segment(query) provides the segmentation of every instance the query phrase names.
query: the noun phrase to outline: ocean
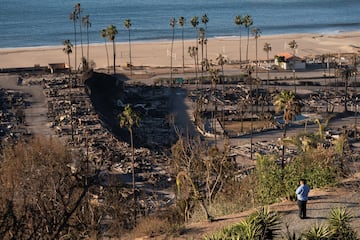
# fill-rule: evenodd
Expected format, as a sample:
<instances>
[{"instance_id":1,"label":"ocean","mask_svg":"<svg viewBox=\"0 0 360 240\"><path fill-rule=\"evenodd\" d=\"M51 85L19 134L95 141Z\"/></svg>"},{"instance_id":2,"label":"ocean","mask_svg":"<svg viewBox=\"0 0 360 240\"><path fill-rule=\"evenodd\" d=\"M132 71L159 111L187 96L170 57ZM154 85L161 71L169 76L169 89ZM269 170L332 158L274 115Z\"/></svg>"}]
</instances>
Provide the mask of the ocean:
<instances>
[{"instance_id":1,"label":"ocean","mask_svg":"<svg viewBox=\"0 0 360 240\"><path fill-rule=\"evenodd\" d=\"M149 41L168 40L172 38L172 30L170 26L170 20L173 16L177 19L181 16L185 17L186 21L184 28L185 39L195 38L195 33L189 21L193 16L198 16L200 21L199 27L205 27L201 22L201 16L205 14L210 18L207 27L207 37L239 36L239 28L234 23L234 16L239 15L243 16L247 14L251 16L254 23L252 27L260 28L262 35L297 33L313 33L326 34L360 30L360 0L221 0L174 0L170 1L164 0L85 0L81 1L65 0L1 0L0 9L0 48L47 46L62 45L63 40L70 39L74 44L74 37L73 22L68 18L76 3L80 2L83 10L82 15L89 15L91 24L89 32L91 43L100 43L104 41L100 35L101 30L112 24L116 26L119 33L116 37L117 42L128 42L128 33L123 24L125 19L130 19L132 24L131 29L131 41ZM181 39L181 28L177 25L175 29L175 39ZM86 43L86 31L84 27L83 43ZM242 35L247 35L246 30L242 29ZM79 43L79 36L76 42Z\"/></svg>"}]
</instances>

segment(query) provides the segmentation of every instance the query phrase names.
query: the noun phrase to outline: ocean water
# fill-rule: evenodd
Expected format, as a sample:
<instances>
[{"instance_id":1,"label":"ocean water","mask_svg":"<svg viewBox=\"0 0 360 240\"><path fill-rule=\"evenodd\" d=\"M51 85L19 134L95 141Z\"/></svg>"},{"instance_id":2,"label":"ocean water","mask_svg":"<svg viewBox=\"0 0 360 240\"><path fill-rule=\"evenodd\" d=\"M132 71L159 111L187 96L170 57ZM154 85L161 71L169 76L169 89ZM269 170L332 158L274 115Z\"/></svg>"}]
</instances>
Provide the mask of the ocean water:
<instances>
[{"instance_id":1,"label":"ocean water","mask_svg":"<svg viewBox=\"0 0 360 240\"><path fill-rule=\"evenodd\" d=\"M201 22L201 16L207 14L209 21L207 25L207 37L239 36L239 29L234 23L234 16L248 14L252 17L254 22L253 27L260 28L262 35L293 33L335 33L360 30L360 0L221 0L126 0L85 0L81 1L67 0L0 0L0 48L62 45L64 39L70 39L74 44L74 37L73 22L68 18L75 4L80 1L83 11L82 15L90 15L91 28L89 32L91 43L99 43L104 41L100 36L100 31L113 23L120 33L116 36L116 42L126 42L128 38L127 31L122 23L126 19L131 19L132 24L131 31L131 37L133 41L168 40L172 38L172 30L169 24L172 17L177 19L181 16L185 17L186 21L184 29L185 38L194 38L195 33L188 21L194 16L198 16L200 21L199 27L205 27ZM181 28L176 26L176 39L181 39ZM86 42L86 34L83 34L83 41ZM246 35L245 28L241 34Z\"/></svg>"}]
</instances>

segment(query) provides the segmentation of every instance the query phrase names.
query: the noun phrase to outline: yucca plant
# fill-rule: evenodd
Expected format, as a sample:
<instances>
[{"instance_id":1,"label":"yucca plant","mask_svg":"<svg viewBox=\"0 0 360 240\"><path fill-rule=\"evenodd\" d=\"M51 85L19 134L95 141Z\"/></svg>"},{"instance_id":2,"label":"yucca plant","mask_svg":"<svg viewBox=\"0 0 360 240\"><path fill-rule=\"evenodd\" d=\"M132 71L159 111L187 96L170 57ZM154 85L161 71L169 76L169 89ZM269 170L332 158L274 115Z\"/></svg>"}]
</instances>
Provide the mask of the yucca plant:
<instances>
[{"instance_id":1,"label":"yucca plant","mask_svg":"<svg viewBox=\"0 0 360 240\"><path fill-rule=\"evenodd\" d=\"M332 239L332 238L334 235L334 231L327 225L320 225L316 224L316 225L312 227L309 231L304 234L303 235L305 240L327 240Z\"/></svg>"},{"instance_id":2,"label":"yucca plant","mask_svg":"<svg viewBox=\"0 0 360 240\"><path fill-rule=\"evenodd\" d=\"M331 210L329 218L330 227L334 232L334 239L341 239L350 240L357 239L355 231L351 228L350 223L352 219L352 215L350 211L347 208L343 207L342 208L338 207L340 208L335 208L331 209Z\"/></svg>"},{"instance_id":3,"label":"yucca plant","mask_svg":"<svg viewBox=\"0 0 360 240\"><path fill-rule=\"evenodd\" d=\"M256 223L254 215L252 215L247 218L247 219L240 222L238 227L238 231L236 232L236 236L241 236L241 238L239 239L246 240L261 239L259 238L261 235L261 226Z\"/></svg>"},{"instance_id":4,"label":"yucca plant","mask_svg":"<svg viewBox=\"0 0 360 240\"><path fill-rule=\"evenodd\" d=\"M262 207L261 209L257 211L254 215L254 220L256 225L260 226L261 231L260 235L260 239L273 239L278 235L277 232L280 231L279 224L280 226L280 220L279 216L276 212L268 210L270 209L268 208Z\"/></svg>"}]
</instances>

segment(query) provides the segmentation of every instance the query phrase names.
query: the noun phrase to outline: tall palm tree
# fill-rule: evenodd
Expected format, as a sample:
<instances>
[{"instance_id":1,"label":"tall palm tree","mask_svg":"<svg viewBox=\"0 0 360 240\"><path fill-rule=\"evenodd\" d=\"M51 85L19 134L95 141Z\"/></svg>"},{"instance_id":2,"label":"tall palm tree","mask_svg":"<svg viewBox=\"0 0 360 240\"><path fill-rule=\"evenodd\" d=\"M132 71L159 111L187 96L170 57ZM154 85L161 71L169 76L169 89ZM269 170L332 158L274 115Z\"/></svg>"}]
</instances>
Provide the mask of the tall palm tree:
<instances>
[{"instance_id":1,"label":"tall palm tree","mask_svg":"<svg viewBox=\"0 0 360 240\"><path fill-rule=\"evenodd\" d=\"M70 56L71 52L72 54L72 49L73 45L71 44L70 40L64 40L63 43L64 46L63 51L66 55L67 53L69 68L69 75L70 91L72 87L71 71L70 58ZM73 118L72 103L70 106L70 115L71 133L71 138L73 142L74 140L74 133Z\"/></svg>"},{"instance_id":2,"label":"tall palm tree","mask_svg":"<svg viewBox=\"0 0 360 240\"><path fill-rule=\"evenodd\" d=\"M197 26L199 25L199 21L197 16L193 16L190 21L191 24L195 31L196 48L197 49L198 49L198 33ZM198 58L198 54L196 57L196 61L199 62ZM197 51L195 52L198 53Z\"/></svg>"},{"instance_id":3,"label":"tall palm tree","mask_svg":"<svg viewBox=\"0 0 360 240\"><path fill-rule=\"evenodd\" d=\"M113 47L113 74L116 75L116 55L115 42L115 38L118 33L118 32L115 25L109 25L106 30L106 34L107 36L109 41L112 41Z\"/></svg>"},{"instance_id":4,"label":"tall palm tree","mask_svg":"<svg viewBox=\"0 0 360 240\"><path fill-rule=\"evenodd\" d=\"M258 78L258 38L260 37L261 33L260 29L258 28L253 28L252 31L252 33L254 37L256 43L255 51L255 55L256 69L255 67L256 74L256 78Z\"/></svg>"},{"instance_id":5,"label":"tall palm tree","mask_svg":"<svg viewBox=\"0 0 360 240\"><path fill-rule=\"evenodd\" d=\"M134 126L139 126L140 118L138 114L134 111L132 109L128 104L123 111L120 116L120 128L125 127L128 129L130 136L130 141L132 152L132 186L134 209L136 205L135 186L135 162L134 149L133 134ZM136 218L136 210L135 212L135 220Z\"/></svg>"},{"instance_id":6,"label":"tall palm tree","mask_svg":"<svg viewBox=\"0 0 360 240\"><path fill-rule=\"evenodd\" d=\"M253 157L253 114L254 116L253 105L254 101L253 100L253 81L252 74L254 70L252 65L248 64L245 67L248 77L248 80L250 84L250 88L249 95L250 103L251 111L250 109L251 114L250 121L250 158L252 161Z\"/></svg>"},{"instance_id":7,"label":"tall palm tree","mask_svg":"<svg viewBox=\"0 0 360 240\"><path fill-rule=\"evenodd\" d=\"M270 53L272 49L271 44L266 42L264 45L263 50L266 52L267 56L267 64L268 62L267 71L267 91L268 93L266 94L269 94L269 86L270 74L269 57L269 53ZM270 103L269 99L267 99L268 107L268 113L270 110Z\"/></svg>"},{"instance_id":8,"label":"tall palm tree","mask_svg":"<svg viewBox=\"0 0 360 240\"><path fill-rule=\"evenodd\" d=\"M83 26L87 27L86 28L87 40L87 63L89 63L89 28L91 27L91 23L89 17L89 15L87 15L82 18L82 22Z\"/></svg>"},{"instance_id":9,"label":"tall palm tree","mask_svg":"<svg viewBox=\"0 0 360 240\"><path fill-rule=\"evenodd\" d=\"M296 90L295 75L295 52L298 47L298 45L296 41L294 40L292 40L288 45L291 50L292 48L293 54L293 59L292 66L293 76L294 88L294 92L296 95Z\"/></svg>"},{"instance_id":10,"label":"tall palm tree","mask_svg":"<svg viewBox=\"0 0 360 240\"><path fill-rule=\"evenodd\" d=\"M82 21L81 23L82 18L81 14L83 10L82 9L80 3L76 3L74 7L74 11L76 12L77 18L78 19L80 19L79 25L80 37L81 55L82 53L81 58L82 60L84 57L83 48L82 27Z\"/></svg>"},{"instance_id":11,"label":"tall palm tree","mask_svg":"<svg viewBox=\"0 0 360 240\"><path fill-rule=\"evenodd\" d=\"M267 62L269 65L269 54L272 50L271 44L267 42L264 44L263 51L265 51L267 55ZM267 87L269 87L269 72L270 68L268 64L267 73L268 73L267 80Z\"/></svg>"},{"instance_id":12,"label":"tall palm tree","mask_svg":"<svg viewBox=\"0 0 360 240\"><path fill-rule=\"evenodd\" d=\"M219 54L216 58L217 64L221 66L222 75L220 80L223 84L223 87L225 83L224 80L224 65L225 65L227 61L223 55L221 54Z\"/></svg>"},{"instance_id":13,"label":"tall palm tree","mask_svg":"<svg viewBox=\"0 0 360 240\"><path fill-rule=\"evenodd\" d=\"M283 128L284 130L283 135L283 139L287 138L286 137L286 133L287 127L290 121L294 120L296 116L297 115L301 113L301 105L299 101L293 91L283 90L277 95L275 97L274 103L275 107L275 111L278 112L283 111ZM285 147L283 143L282 152L282 161L281 163L283 169L284 167L284 163Z\"/></svg>"},{"instance_id":14,"label":"tall palm tree","mask_svg":"<svg viewBox=\"0 0 360 240\"><path fill-rule=\"evenodd\" d=\"M75 59L74 62L75 68L76 70L77 62L77 47L76 49L77 43L77 32L76 23L78 19L78 15L76 11L74 10L73 10L70 15L70 20L73 21L74 33L74 55Z\"/></svg>"},{"instance_id":15,"label":"tall palm tree","mask_svg":"<svg viewBox=\"0 0 360 240\"><path fill-rule=\"evenodd\" d=\"M205 26L205 32L207 35L207 23L209 22L209 18L208 18L207 14L204 14L201 19L202 22ZM207 52L207 38L205 35L205 43L204 41L205 47L205 58L208 59Z\"/></svg>"},{"instance_id":16,"label":"tall palm tree","mask_svg":"<svg viewBox=\"0 0 360 240\"><path fill-rule=\"evenodd\" d=\"M255 39L256 44L255 51L255 64L256 62L255 70L256 88L256 96L257 102L259 99L259 84L260 82L258 76L258 39L260 36L261 32L259 28L253 28L252 31L252 33ZM258 104L256 104L256 112L258 112Z\"/></svg>"},{"instance_id":17,"label":"tall palm tree","mask_svg":"<svg viewBox=\"0 0 360 240\"><path fill-rule=\"evenodd\" d=\"M241 27L244 23L244 22L240 15L239 15L235 16L235 17L234 21L237 26L239 26L239 64L241 70L241 60L242 62L241 53Z\"/></svg>"},{"instance_id":18,"label":"tall palm tree","mask_svg":"<svg viewBox=\"0 0 360 240\"><path fill-rule=\"evenodd\" d=\"M201 46L201 71L203 72L201 72L203 75L204 67L204 51L205 35L205 30L204 28L200 28L199 31L199 43ZM203 76L202 77L203 79Z\"/></svg>"},{"instance_id":19,"label":"tall palm tree","mask_svg":"<svg viewBox=\"0 0 360 240\"><path fill-rule=\"evenodd\" d=\"M132 75L132 63L131 46L131 28L130 30L132 23L131 25L131 21L130 19L126 19L124 22L124 26L128 31L128 35L129 51L129 56L130 72L131 77Z\"/></svg>"},{"instance_id":20,"label":"tall palm tree","mask_svg":"<svg viewBox=\"0 0 360 240\"><path fill-rule=\"evenodd\" d=\"M217 132L216 128L217 120L217 102L215 96L216 87L220 80L219 71L219 69L212 67L207 71L209 71L212 84L212 96L214 105L213 116L213 123L215 142L215 146L217 146Z\"/></svg>"},{"instance_id":21,"label":"tall palm tree","mask_svg":"<svg viewBox=\"0 0 360 240\"><path fill-rule=\"evenodd\" d=\"M335 74L337 77L341 77L342 81L344 81L345 85L345 91L344 108L344 112L348 112L347 104L348 100L348 89L349 81L352 75L353 75L357 72L356 68L352 68L347 65L346 65L342 67L341 67L336 70Z\"/></svg>"},{"instance_id":22,"label":"tall palm tree","mask_svg":"<svg viewBox=\"0 0 360 240\"><path fill-rule=\"evenodd\" d=\"M107 68L109 74L109 57L107 45L107 31L106 29L102 29L101 33L101 37L104 38L105 42L105 47L107 58Z\"/></svg>"},{"instance_id":23,"label":"tall palm tree","mask_svg":"<svg viewBox=\"0 0 360 240\"><path fill-rule=\"evenodd\" d=\"M253 24L253 21L250 15L245 15L243 19L243 21L244 25L247 30L247 42L246 57L246 61L248 61L249 60L248 55L249 42L250 34L250 28Z\"/></svg>"},{"instance_id":24,"label":"tall palm tree","mask_svg":"<svg viewBox=\"0 0 360 240\"><path fill-rule=\"evenodd\" d=\"M179 24L182 29L182 68L184 74L184 67L185 63L184 58L185 57L184 54L184 31L185 19L182 15L180 18L179 16L178 22Z\"/></svg>"},{"instance_id":25,"label":"tall palm tree","mask_svg":"<svg viewBox=\"0 0 360 240\"><path fill-rule=\"evenodd\" d=\"M198 86L198 71L197 62L198 48L194 46L189 46L188 48L188 52L190 56L190 57L194 59L195 73L196 79L196 83Z\"/></svg>"},{"instance_id":26,"label":"tall palm tree","mask_svg":"<svg viewBox=\"0 0 360 240\"><path fill-rule=\"evenodd\" d=\"M70 40L64 40L63 43L64 46L63 51L66 55L67 54L68 59L69 71L69 79L70 77L71 71L70 56L71 52L72 54L72 48L73 46Z\"/></svg>"},{"instance_id":27,"label":"tall palm tree","mask_svg":"<svg viewBox=\"0 0 360 240\"><path fill-rule=\"evenodd\" d=\"M171 44L170 59L170 86L172 86L173 82L173 49L175 33L175 29L176 21L174 17L170 19L170 25L172 29L172 40Z\"/></svg>"}]
</instances>

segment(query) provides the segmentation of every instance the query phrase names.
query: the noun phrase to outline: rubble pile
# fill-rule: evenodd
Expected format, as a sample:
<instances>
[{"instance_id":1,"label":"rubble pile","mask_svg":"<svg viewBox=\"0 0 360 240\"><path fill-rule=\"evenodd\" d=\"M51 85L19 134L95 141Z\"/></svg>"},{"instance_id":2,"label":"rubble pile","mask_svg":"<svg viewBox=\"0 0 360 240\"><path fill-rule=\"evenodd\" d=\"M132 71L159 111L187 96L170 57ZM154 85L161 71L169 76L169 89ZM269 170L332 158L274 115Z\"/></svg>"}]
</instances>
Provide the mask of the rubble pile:
<instances>
[{"instance_id":1,"label":"rubble pile","mask_svg":"<svg viewBox=\"0 0 360 240\"><path fill-rule=\"evenodd\" d=\"M25 121L25 117L24 110L27 104L25 100L25 94L17 91L2 89L0 89L0 138L2 143L9 141L15 141L23 135L27 135L28 133L24 125Z\"/></svg>"},{"instance_id":2,"label":"rubble pile","mask_svg":"<svg viewBox=\"0 0 360 240\"><path fill-rule=\"evenodd\" d=\"M101 171L103 185L115 185L131 184L132 160L131 147L112 132L110 126L114 124L103 121L109 117L102 117L100 112L96 110L89 96L86 92L86 87L75 82L71 82L67 79L55 79L43 80L42 82L48 105L48 116L51 123L51 126L59 137L66 139L77 154L82 157L84 163L91 169ZM165 168L164 163L167 157L143 147L137 147L134 152L136 180L137 185L145 185L151 188L151 193L143 195L147 197L140 202L144 202L144 208L149 209L164 205L169 201L168 197L156 197L158 201L152 204L155 192L153 188L156 186L161 186L167 183L168 175L168 171L164 171L160 175L156 169L156 175L154 168ZM163 128L163 113L160 106L167 105L161 101L156 104L133 104L136 110L142 110L141 127L135 130L140 132L142 136L151 136L149 131L159 125L159 128ZM117 115L124 109L120 103L120 106L115 106L112 113L114 122ZM78 163L74 163L74 168L85 167ZM128 100L136 94L126 93L130 96ZM158 95L155 89L151 96ZM159 114L159 119L151 118ZM152 138L144 138L148 143ZM143 102L148 102L146 98ZM153 134L155 139L157 134ZM159 137L163 141L164 137Z\"/></svg>"}]
</instances>

